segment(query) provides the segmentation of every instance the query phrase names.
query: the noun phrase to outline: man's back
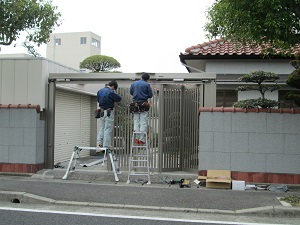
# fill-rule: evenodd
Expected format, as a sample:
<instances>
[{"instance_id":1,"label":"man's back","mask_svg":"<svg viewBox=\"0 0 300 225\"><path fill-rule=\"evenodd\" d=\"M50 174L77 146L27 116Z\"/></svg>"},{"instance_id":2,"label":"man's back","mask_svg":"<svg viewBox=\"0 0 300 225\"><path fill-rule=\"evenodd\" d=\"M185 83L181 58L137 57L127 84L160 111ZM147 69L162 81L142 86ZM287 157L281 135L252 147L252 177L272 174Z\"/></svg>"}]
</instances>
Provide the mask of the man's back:
<instances>
[{"instance_id":1,"label":"man's back","mask_svg":"<svg viewBox=\"0 0 300 225\"><path fill-rule=\"evenodd\" d=\"M97 94L97 99L100 108L108 109L109 108L113 109L114 107L114 102L120 102L121 100L121 96L116 93L108 87L103 87L105 88L100 89Z\"/></svg>"},{"instance_id":2,"label":"man's back","mask_svg":"<svg viewBox=\"0 0 300 225\"><path fill-rule=\"evenodd\" d=\"M131 84L130 91L130 93L133 97L133 101L135 102L139 102L146 101L149 99L147 98L152 98L152 90L149 83L148 84L145 80L141 79L142 80L135 81L135 82Z\"/></svg>"}]
</instances>

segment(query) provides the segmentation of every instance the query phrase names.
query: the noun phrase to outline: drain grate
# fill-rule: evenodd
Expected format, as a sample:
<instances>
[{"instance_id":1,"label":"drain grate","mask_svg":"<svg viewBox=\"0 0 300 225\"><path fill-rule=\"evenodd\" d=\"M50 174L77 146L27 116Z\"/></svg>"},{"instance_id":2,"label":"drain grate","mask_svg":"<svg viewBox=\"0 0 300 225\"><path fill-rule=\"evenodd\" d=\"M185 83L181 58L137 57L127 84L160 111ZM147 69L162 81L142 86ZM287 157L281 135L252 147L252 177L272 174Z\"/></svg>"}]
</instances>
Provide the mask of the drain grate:
<instances>
[{"instance_id":1,"label":"drain grate","mask_svg":"<svg viewBox=\"0 0 300 225\"><path fill-rule=\"evenodd\" d=\"M16 198L14 198L10 201L13 203L20 203L22 202L18 199Z\"/></svg>"}]
</instances>

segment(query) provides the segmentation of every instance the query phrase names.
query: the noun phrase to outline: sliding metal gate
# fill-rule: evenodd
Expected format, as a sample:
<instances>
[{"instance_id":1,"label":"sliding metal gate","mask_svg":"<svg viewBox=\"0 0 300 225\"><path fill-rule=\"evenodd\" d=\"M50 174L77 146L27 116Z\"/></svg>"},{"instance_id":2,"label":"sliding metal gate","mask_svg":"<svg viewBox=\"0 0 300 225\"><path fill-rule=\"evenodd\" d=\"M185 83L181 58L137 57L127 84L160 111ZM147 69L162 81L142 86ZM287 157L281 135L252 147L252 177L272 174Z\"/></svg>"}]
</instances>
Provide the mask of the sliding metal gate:
<instances>
[{"instance_id":1,"label":"sliding metal gate","mask_svg":"<svg viewBox=\"0 0 300 225\"><path fill-rule=\"evenodd\" d=\"M202 86L194 84L177 85L165 84L160 84L158 89L153 89L153 97L150 101L151 107L150 106L148 126L150 146L150 154L153 171L159 172L170 171L198 171L198 147L199 131L198 126L199 122L198 109L200 107L201 91ZM119 88L118 91L123 98L121 102L116 105L115 115L114 144L114 148L119 156L120 167L124 169L128 167L130 147L133 127L133 115L129 113L128 106L132 100L128 88Z\"/></svg>"},{"instance_id":2,"label":"sliding metal gate","mask_svg":"<svg viewBox=\"0 0 300 225\"><path fill-rule=\"evenodd\" d=\"M160 113L159 152L160 171L198 171L198 144L199 146L198 138L199 134L198 123L199 118L198 115L198 109L200 106L200 101L201 85L190 84L192 85L162 85L162 91L160 97Z\"/></svg>"}]
</instances>

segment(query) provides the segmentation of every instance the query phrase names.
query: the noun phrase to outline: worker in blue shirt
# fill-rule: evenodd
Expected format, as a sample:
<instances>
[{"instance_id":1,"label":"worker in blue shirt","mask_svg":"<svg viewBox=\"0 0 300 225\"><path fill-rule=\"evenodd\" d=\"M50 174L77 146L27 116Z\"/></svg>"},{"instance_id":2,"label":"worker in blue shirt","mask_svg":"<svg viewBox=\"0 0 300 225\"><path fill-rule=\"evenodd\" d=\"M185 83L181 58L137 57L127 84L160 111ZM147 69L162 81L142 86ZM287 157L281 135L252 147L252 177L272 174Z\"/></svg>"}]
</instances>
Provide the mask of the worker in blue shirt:
<instances>
[{"instance_id":1,"label":"worker in blue shirt","mask_svg":"<svg viewBox=\"0 0 300 225\"><path fill-rule=\"evenodd\" d=\"M97 146L102 147L111 147L111 135L112 129L114 125L114 103L116 102L120 102L122 98L120 95L115 92L117 90L118 86L117 82L113 80L109 82L107 86L101 89L97 92L97 102L99 103L100 117L100 129L97 136Z\"/></svg>"},{"instance_id":2,"label":"worker in blue shirt","mask_svg":"<svg viewBox=\"0 0 300 225\"><path fill-rule=\"evenodd\" d=\"M148 73L143 73L140 80L136 81L130 85L130 93L133 97L133 103L131 103L136 105L138 110L134 110L134 131L141 132L147 132L148 112L150 105L148 101L149 98L152 98L153 95L151 87L148 81L150 77ZM136 138L135 143L138 144L145 144L145 135L136 135Z\"/></svg>"}]
</instances>

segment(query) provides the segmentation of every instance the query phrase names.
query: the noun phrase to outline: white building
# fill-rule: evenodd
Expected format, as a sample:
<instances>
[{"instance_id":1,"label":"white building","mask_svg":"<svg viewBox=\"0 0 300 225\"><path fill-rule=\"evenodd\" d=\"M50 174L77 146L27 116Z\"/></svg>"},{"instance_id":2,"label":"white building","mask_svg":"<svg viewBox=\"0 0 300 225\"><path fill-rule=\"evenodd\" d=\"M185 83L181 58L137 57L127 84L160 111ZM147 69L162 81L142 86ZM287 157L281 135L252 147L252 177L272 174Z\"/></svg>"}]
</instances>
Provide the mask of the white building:
<instances>
[{"instance_id":1,"label":"white building","mask_svg":"<svg viewBox=\"0 0 300 225\"><path fill-rule=\"evenodd\" d=\"M93 55L101 55L101 37L93 32L72 32L70 33L52 33L50 36L49 42L47 43L47 47L46 58L50 59L54 61L70 67L76 69L80 69L79 67L80 63L86 58Z\"/></svg>"}]
</instances>

